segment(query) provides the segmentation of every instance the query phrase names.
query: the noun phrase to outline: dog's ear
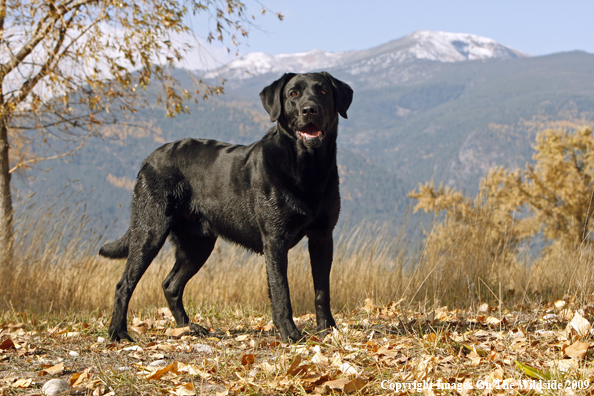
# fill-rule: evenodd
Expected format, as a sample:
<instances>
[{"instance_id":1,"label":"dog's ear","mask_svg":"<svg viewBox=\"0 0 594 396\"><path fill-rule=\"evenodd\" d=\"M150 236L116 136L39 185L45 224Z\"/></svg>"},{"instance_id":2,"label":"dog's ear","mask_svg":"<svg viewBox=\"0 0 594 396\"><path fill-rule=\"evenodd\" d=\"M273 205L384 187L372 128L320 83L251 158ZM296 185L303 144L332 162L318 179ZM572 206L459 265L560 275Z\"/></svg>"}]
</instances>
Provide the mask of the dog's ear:
<instances>
[{"instance_id":1,"label":"dog's ear","mask_svg":"<svg viewBox=\"0 0 594 396\"><path fill-rule=\"evenodd\" d=\"M297 74L293 73L285 73L282 77L263 89L260 94L260 96L263 106L270 116L271 122L276 122L281 115L283 98L282 95L283 90L287 82Z\"/></svg>"},{"instance_id":2,"label":"dog's ear","mask_svg":"<svg viewBox=\"0 0 594 396\"><path fill-rule=\"evenodd\" d=\"M352 102L353 96L353 91L351 87L347 84L335 78L327 72L320 73L325 76L330 82L332 86L334 95L336 108L338 112L343 118L347 119L347 111L350 106Z\"/></svg>"},{"instance_id":3,"label":"dog's ear","mask_svg":"<svg viewBox=\"0 0 594 396\"><path fill-rule=\"evenodd\" d=\"M321 72L330 82L332 86L334 95L336 108L338 112L343 118L347 119L347 111L350 106L352 102L353 96L353 91L351 87L347 84L335 78L327 72Z\"/></svg>"}]
</instances>

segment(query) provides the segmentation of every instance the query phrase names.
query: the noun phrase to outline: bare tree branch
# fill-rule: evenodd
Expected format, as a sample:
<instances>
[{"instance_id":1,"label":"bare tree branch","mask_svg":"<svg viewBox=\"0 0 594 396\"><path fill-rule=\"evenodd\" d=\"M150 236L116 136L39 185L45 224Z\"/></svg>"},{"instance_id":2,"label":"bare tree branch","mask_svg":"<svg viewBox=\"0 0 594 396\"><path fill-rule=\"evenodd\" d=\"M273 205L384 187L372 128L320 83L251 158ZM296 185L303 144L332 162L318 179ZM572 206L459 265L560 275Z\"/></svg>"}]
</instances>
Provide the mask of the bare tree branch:
<instances>
[{"instance_id":1,"label":"bare tree branch","mask_svg":"<svg viewBox=\"0 0 594 396\"><path fill-rule=\"evenodd\" d=\"M83 147L87 139L94 134L94 131L88 133L82 140L80 144L75 148L67 152L61 153L53 156L33 158L25 161L20 162L15 166L9 170L10 175L11 174L20 168L33 164L35 164L43 161L57 159L69 156L73 154L77 151Z\"/></svg>"},{"instance_id":2,"label":"bare tree branch","mask_svg":"<svg viewBox=\"0 0 594 396\"><path fill-rule=\"evenodd\" d=\"M8 62L0 66L0 81L2 81L6 75L19 66L24 59L29 56L41 41L45 39L47 34L55 25L56 21L68 13L84 5L95 2L95 0L78 0L68 6L59 6L59 12L51 12L39 21L30 39L20 50L17 54L12 56Z\"/></svg>"}]
</instances>

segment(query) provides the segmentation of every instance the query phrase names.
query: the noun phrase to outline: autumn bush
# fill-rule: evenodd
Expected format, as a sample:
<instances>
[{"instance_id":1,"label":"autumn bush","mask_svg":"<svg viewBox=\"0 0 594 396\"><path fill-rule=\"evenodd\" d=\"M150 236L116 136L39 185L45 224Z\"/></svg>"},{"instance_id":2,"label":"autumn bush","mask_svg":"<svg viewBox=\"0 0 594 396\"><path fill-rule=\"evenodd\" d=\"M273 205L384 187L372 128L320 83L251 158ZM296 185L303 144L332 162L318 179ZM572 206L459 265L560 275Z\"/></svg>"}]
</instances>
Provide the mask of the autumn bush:
<instances>
[{"instance_id":1,"label":"autumn bush","mask_svg":"<svg viewBox=\"0 0 594 396\"><path fill-rule=\"evenodd\" d=\"M594 192L594 139L591 128L585 127L577 130L546 130L538 134L534 148L534 164L527 164L524 170L511 170L498 167L491 169L481 182L477 196L472 199L456 189L440 185L437 189L432 181L422 184L408 195L418 201L414 209L436 214L436 223L426 234L423 262L427 279L425 287L434 290L440 287L445 290L435 295L450 300L464 299L463 284L472 289L480 283L485 290L475 293L482 298L492 297L498 299L515 295L514 300L560 296L569 291L591 292L590 272L593 262L591 218L594 210L592 199ZM537 240L545 240L539 247ZM448 283L439 285L446 278Z\"/></svg>"}]
</instances>

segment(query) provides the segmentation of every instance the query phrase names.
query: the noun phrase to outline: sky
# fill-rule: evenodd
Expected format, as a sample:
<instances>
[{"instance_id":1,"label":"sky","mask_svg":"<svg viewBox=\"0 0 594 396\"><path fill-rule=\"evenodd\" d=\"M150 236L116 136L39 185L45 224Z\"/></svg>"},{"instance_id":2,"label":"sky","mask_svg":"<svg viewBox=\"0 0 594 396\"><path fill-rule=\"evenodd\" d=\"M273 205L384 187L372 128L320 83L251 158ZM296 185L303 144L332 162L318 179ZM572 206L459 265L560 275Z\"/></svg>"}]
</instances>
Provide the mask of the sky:
<instances>
[{"instance_id":1,"label":"sky","mask_svg":"<svg viewBox=\"0 0 594 396\"><path fill-rule=\"evenodd\" d=\"M316 49L333 52L369 49L419 30L434 30L461 33L470 33L490 38L502 44L534 56L577 50L594 53L594 0L514 0L472 0L382 0L245 0L248 12L257 16L254 25L249 28L249 35L239 47L239 55L257 51L270 54L295 53ZM207 47L208 52L222 63L226 63L235 57L235 49L229 54L219 45ZM203 36L208 19L199 17L193 21L194 31ZM272 11L284 14L284 20L280 21L271 13L259 15L263 5Z\"/></svg>"}]
</instances>

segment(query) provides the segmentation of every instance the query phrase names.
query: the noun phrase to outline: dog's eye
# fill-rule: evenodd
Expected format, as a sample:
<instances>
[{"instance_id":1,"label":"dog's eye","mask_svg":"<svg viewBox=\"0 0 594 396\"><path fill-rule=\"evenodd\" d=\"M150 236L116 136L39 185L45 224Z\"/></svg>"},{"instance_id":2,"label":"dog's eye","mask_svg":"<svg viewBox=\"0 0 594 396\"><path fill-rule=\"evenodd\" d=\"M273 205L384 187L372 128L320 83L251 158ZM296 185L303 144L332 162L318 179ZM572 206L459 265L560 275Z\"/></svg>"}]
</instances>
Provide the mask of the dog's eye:
<instances>
[{"instance_id":1,"label":"dog's eye","mask_svg":"<svg viewBox=\"0 0 594 396\"><path fill-rule=\"evenodd\" d=\"M291 97L295 97L298 96L298 92L296 91L290 91L290 93L289 93Z\"/></svg>"},{"instance_id":2,"label":"dog's eye","mask_svg":"<svg viewBox=\"0 0 594 396\"><path fill-rule=\"evenodd\" d=\"M326 90L322 90L320 91L321 95L326 95L327 93L327 91Z\"/></svg>"}]
</instances>

